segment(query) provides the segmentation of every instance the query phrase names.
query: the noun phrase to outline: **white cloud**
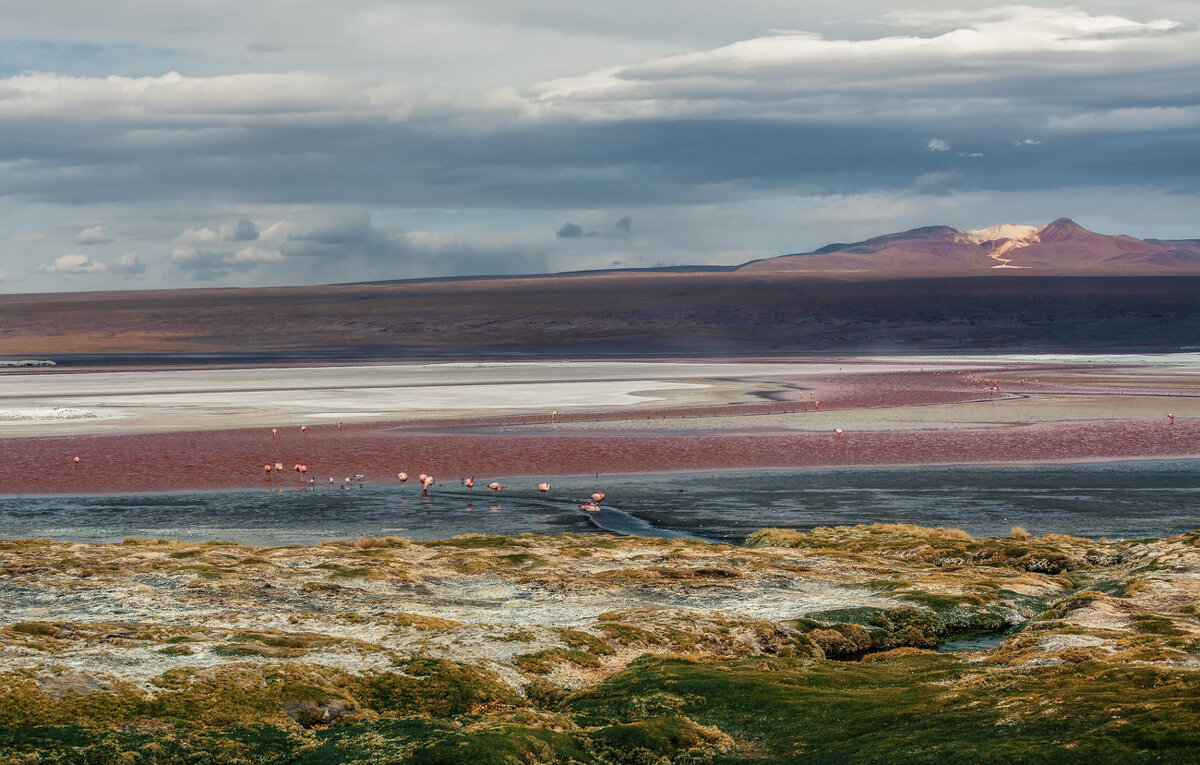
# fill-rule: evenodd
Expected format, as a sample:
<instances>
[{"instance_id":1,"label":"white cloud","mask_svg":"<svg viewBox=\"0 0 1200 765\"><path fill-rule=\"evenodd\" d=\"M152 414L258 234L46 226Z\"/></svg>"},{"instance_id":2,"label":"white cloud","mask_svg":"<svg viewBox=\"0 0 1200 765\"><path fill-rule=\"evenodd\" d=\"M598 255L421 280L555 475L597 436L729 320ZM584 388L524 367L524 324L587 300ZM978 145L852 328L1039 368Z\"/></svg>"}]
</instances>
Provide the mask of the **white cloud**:
<instances>
[{"instance_id":1,"label":"white cloud","mask_svg":"<svg viewBox=\"0 0 1200 765\"><path fill-rule=\"evenodd\" d=\"M4 282L8 280L11 276L10 272L4 270L0 270L0 282Z\"/></svg>"},{"instance_id":2,"label":"white cloud","mask_svg":"<svg viewBox=\"0 0 1200 765\"><path fill-rule=\"evenodd\" d=\"M1022 146L1029 146L1040 145L1042 141L1030 138L1029 138L1025 138L1017 141L1014 145L1019 147Z\"/></svg>"},{"instance_id":3,"label":"white cloud","mask_svg":"<svg viewBox=\"0 0 1200 765\"><path fill-rule=\"evenodd\" d=\"M126 253L116 259L109 270L115 274L127 276L138 275L144 273L146 269L145 264L141 263L136 253Z\"/></svg>"},{"instance_id":4,"label":"white cloud","mask_svg":"<svg viewBox=\"0 0 1200 765\"><path fill-rule=\"evenodd\" d=\"M90 256L82 254L68 254L57 257L52 264L43 270L47 273L86 274L106 272L107 268L104 263L92 260Z\"/></svg>"},{"instance_id":5,"label":"white cloud","mask_svg":"<svg viewBox=\"0 0 1200 765\"><path fill-rule=\"evenodd\" d=\"M187 229L179 236L179 241L188 244L211 244L220 241L220 236L217 231L207 227L200 227L202 228Z\"/></svg>"},{"instance_id":6,"label":"white cloud","mask_svg":"<svg viewBox=\"0 0 1200 765\"><path fill-rule=\"evenodd\" d=\"M111 239L102 225L81 230L76 237L76 243L83 245L88 245L106 243L112 240Z\"/></svg>"},{"instance_id":7,"label":"white cloud","mask_svg":"<svg viewBox=\"0 0 1200 765\"><path fill-rule=\"evenodd\" d=\"M1055 116L1048 119L1047 128L1072 132L1159 132L1175 130L1194 130L1200 127L1200 106L1168 107L1125 108L1063 116Z\"/></svg>"},{"instance_id":8,"label":"white cloud","mask_svg":"<svg viewBox=\"0 0 1200 765\"><path fill-rule=\"evenodd\" d=\"M926 145L928 151L937 152L946 152L950 150L951 146L948 142L943 139L937 138L930 138Z\"/></svg>"},{"instance_id":9,"label":"white cloud","mask_svg":"<svg viewBox=\"0 0 1200 765\"><path fill-rule=\"evenodd\" d=\"M284 258L282 254L279 250L267 250L260 248L247 247L237 251L234 255L224 258L223 262L228 264L249 263L269 263L282 261Z\"/></svg>"}]
</instances>

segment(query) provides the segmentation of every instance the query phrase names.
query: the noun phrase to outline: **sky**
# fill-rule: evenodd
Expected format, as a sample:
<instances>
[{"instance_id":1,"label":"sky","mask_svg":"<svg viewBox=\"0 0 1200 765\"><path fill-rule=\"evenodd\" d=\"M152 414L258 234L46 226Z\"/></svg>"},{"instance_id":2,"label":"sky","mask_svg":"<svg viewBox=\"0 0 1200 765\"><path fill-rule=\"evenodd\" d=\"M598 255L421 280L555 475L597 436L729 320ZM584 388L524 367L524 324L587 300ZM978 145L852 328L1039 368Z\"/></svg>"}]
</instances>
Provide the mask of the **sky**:
<instances>
[{"instance_id":1,"label":"sky","mask_svg":"<svg viewBox=\"0 0 1200 765\"><path fill-rule=\"evenodd\" d=\"M560 0L452 0L448 2L287 0L42 0L8 6L0 33L0 293L276 285L694 264L733 264L928 225L973 229L1006 222L1040 225L1064 216L1101 233L1168 238L1200 238L1200 6L1190 0L1103 1L1061 5L998 5L993 2L770 0L573 3Z\"/></svg>"}]
</instances>

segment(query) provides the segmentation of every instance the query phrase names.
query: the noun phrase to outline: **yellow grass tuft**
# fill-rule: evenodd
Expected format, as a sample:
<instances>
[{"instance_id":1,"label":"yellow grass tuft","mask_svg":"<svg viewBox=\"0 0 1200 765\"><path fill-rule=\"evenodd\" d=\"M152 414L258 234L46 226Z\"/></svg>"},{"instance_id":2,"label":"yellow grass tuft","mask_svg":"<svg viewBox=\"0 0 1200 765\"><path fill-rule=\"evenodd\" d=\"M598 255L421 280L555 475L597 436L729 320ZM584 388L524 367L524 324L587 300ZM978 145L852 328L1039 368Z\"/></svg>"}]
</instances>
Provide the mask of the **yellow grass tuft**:
<instances>
[{"instance_id":1,"label":"yellow grass tuft","mask_svg":"<svg viewBox=\"0 0 1200 765\"><path fill-rule=\"evenodd\" d=\"M855 528L878 534L890 534L929 538L943 538L963 540L969 540L973 538L962 529L942 527L930 528L913 524L897 523L882 523L880 524L860 525Z\"/></svg>"},{"instance_id":2,"label":"yellow grass tuft","mask_svg":"<svg viewBox=\"0 0 1200 765\"><path fill-rule=\"evenodd\" d=\"M361 537L357 540L356 545L359 549L384 548L405 547L409 545L409 541L393 536L386 537Z\"/></svg>"},{"instance_id":3,"label":"yellow grass tuft","mask_svg":"<svg viewBox=\"0 0 1200 765\"><path fill-rule=\"evenodd\" d=\"M1029 539L1032 537L1025 528L1021 526L1012 526L1010 533L1011 538L1024 540Z\"/></svg>"}]
</instances>

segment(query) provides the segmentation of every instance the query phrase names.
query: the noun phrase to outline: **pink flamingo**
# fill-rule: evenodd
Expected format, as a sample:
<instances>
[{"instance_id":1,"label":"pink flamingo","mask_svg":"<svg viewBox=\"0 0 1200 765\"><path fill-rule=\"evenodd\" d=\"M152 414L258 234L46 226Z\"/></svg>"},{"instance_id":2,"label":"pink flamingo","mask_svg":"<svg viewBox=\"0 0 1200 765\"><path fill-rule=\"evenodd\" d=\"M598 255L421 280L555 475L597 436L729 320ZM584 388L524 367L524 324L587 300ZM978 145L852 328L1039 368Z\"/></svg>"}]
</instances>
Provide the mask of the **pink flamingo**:
<instances>
[{"instance_id":1,"label":"pink flamingo","mask_svg":"<svg viewBox=\"0 0 1200 765\"><path fill-rule=\"evenodd\" d=\"M559 415L559 414L558 410L552 410L551 415L551 422L557 422Z\"/></svg>"},{"instance_id":2,"label":"pink flamingo","mask_svg":"<svg viewBox=\"0 0 1200 765\"><path fill-rule=\"evenodd\" d=\"M1175 415L1172 413L1168 413L1168 417L1172 426L1174 423Z\"/></svg>"},{"instance_id":3,"label":"pink flamingo","mask_svg":"<svg viewBox=\"0 0 1200 765\"><path fill-rule=\"evenodd\" d=\"M602 509L599 503L589 501L578 505L578 509L590 512L598 512Z\"/></svg>"},{"instance_id":4,"label":"pink flamingo","mask_svg":"<svg viewBox=\"0 0 1200 765\"><path fill-rule=\"evenodd\" d=\"M73 463L77 465L81 461L79 456L75 456L73 459Z\"/></svg>"},{"instance_id":5,"label":"pink flamingo","mask_svg":"<svg viewBox=\"0 0 1200 765\"><path fill-rule=\"evenodd\" d=\"M272 469L272 467L269 463L264 466L264 471L266 479L270 480Z\"/></svg>"},{"instance_id":6,"label":"pink flamingo","mask_svg":"<svg viewBox=\"0 0 1200 765\"><path fill-rule=\"evenodd\" d=\"M426 478L427 478L427 474L423 473L421 473L418 477L418 481L423 484Z\"/></svg>"},{"instance_id":7,"label":"pink flamingo","mask_svg":"<svg viewBox=\"0 0 1200 765\"><path fill-rule=\"evenodd\" d=\"M473 477L469 477L462 480L463 485L470 490L473 489L474 481Z\"/></svg>"},{"instance_id":8,"label":"pink flamingo","mask_svg":"<svg viewBox=\"0 0 1200 765\"><path fill-rule=\"evenodd\" d=\"M606 494L600 491L596 491L591 494L591 500L595 503L599 504L601 502L606 498Z\"/></svg>"},{"instance_id":9,"label":"pink flamingo","mask_svg":"<svg viewBox=\"0 0 1200 765\"><path fill-rule=\"evenodd\" d=\"M552 488L550 483L546 482L540 482L537 487L538 491L544 494Z\"/></svg>"},{"instance_id":10,"label":"pink flamingo","mask_svg":"<svg viewBox=\"0 0 1200 765\"><path fill-rule=\"evenodd\" d=\"M493 481L487 485L487 488L491 489L495 495L499 491L507 488L507 485L501 484L498 482Z\"/></svg>"},{"instance_id":11,"label":"pink flamingo","mask_svg":"<svg viewBox=\"0 0 1200 765\"><path fill-rule=\"evenodd\" d=\"M276 462L273 468L277 471L282 471L283 467L282 463L278 462Z\"/></svg>"},{"instance_id":12,"label":"pink flamingo","mask_svg":"<svg viewBox=\"0 0 1200 765\"><path fill-rule=\"evenodd\" d=\"M300 429L301 429L302 433L306 435L307 433L307 427L302 425Z\"/></svg>"},{"instance_id":13,"label":"pink flamingo","mask_svg":"<svg viewBox=\"0 0 1200 765\"><path fill-rule=\"evenodd\" d=\"M423 485L422 491L422 495L426 495L429 487L433 485L435 481L433 476L426 475L422 481Z\"/></svg>"},{"instance_id":14,"label":"pink flamingo","mask_svg":"<svg viewBox=\"0 0 1200 765\"><path fill-rule=\"evenodd\" d=\"M843 429L839 428L835 428L834 431L836 436L841 437L845 434L844 433Z\"/></svg>"},{"instance_id":15,"label":"pink flamingo","mask_svg":"<svg viewBox=\"0 0 1200 765\"><path fill-rule=\"evenodd\" d=\"M276 428L272 428L271 433L272 431L272 436L274 439L277 435L277 431L278 432Z\"/></svg>"}]
</instances>

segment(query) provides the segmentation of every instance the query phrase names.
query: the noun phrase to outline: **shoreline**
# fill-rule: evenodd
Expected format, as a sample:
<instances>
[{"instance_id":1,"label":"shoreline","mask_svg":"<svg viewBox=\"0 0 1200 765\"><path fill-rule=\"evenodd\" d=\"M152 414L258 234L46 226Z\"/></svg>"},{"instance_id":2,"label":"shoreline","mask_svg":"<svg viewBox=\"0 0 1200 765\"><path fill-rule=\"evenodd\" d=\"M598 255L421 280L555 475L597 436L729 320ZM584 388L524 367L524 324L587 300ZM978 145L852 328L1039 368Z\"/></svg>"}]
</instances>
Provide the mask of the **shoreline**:
<instances>
[{"instance_id":1,"label":"shoreline","mask_svg":"<svg viewBox=\"0 0 1200 765\"><path fill-rule=\"evenodd\" d=\"M761 473L803 473L811 471L889 470L1022 468L1027 469L1058 466L1078 466L1159 462L1175 462L1200 461L1200 451L1168 456L1130 456L1091 458L1070 458L996 462L944 462L810 465L804 466L770 466L735 468L698 468L682 470L654 470L601 474L601 480L640 477L694 476L707 474L730 475ZM32 493L9 493L0 489L0 496L10 499L31 498L165 495L203 493L224 494L264 492L264 486L242 486L222 485L161 489ZM550 482L592 477L594 473L570 473L551 475L533 473L489 476L493 478L507 480L545 480ZM488 498L484 493L473 494L458 492L459 483L455 481L433 489L444 495L446 485L455 488L449 495L467 498ZM400 488L393 483L377 482L364 478L362 485L365 489ZM333 490L327 485L317 484L316 491ZM297 484L290 491L298 491L303 489ZM404 486L418 492L416 486ZM286 486L279 488L288 494Z\"/></svg>"},{"instance_id":2,"label":"shoreline","mask_svg":"<svg viewBox=\"0 0 1200 765\"><path fill-rule=\"evenodd\" d=\"M1139 420L1110 420L1000 427L910 430L850 431L841 436L819 431L748 433L744 431L667 434L634 433L504 434L439 433L425 428L419 433L394 432L388 425L311 428L307 436L276 440L260 429L0 439L6 455L0 462L0 495L115 494L194 490L300 488L289 467L282 476L263 477L264 464L304 464L320 487L329 479L365 474L365 482L379 487L394 482L397 471L431 473L443 485L467 478L658 474L768 470L1071 463L1200 458L1200 421L1183 420L1170 424Z\"/></svg>"},{"instance_id":3,"label":"shoreline","mask_svg":"<svg viewBox=\"0 0 1200 765\"><path fill-rule=\"evenodd\" d=\"M199 378L144 376L129 378L73 376L40 386L9 385L0 405L105 409L116 416L96 427L88 420L26 426L16 421L0 437L0 494L42 496L301 487L295 464L323 487L361 473L372 486L394 485L397 472L430 473L444 486L464 478L584 476L842 468L992 465L1200 458L1200 369L1190 356L1183 366L1056 364L981 364L971 373L929 357L904 368L874 359L771 367L714 364L663 368L569 364L549 375L535 371L562 365L452 366L399 379L377 368L353 378L298 376L296 371ZM546 382L587 393L570 405L544 399ZM618 388L632 402L587 403L598 389L607 395ZM446 390L447 399L415 399L413 391ZM478 400L479 390L505 389L495 400ZM265 465L286 467L266 475Z\"/></svg>"}]
</instances>

